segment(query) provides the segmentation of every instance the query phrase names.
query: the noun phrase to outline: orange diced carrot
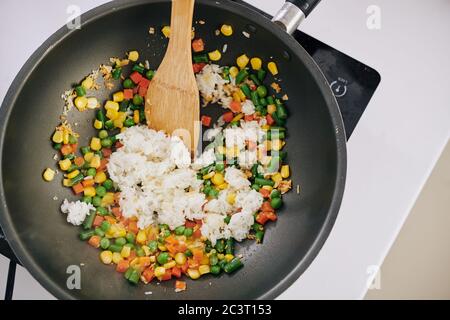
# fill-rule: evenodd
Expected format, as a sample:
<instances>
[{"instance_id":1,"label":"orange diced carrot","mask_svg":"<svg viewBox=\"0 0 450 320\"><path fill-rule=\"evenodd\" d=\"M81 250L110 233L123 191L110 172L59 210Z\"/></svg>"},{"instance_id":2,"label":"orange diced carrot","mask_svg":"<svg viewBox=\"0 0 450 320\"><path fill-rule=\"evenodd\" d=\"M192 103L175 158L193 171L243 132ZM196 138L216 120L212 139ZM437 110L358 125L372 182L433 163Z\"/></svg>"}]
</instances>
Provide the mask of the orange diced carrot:
<instances>
[{"instance_id":1,"label":"orange diced carrot","mask_svg":"<svg viewBox=\"0 0 450 320\"><path fill-rule=\"evenodd\" d=\"M187 286L185 281L181 281L177 280L175 283L175 287L177 291L182 291L186 290Z\"/></svg>"},{"instance_id":2,"label":"orange diced carrot","mask_svg":"<svg viewBox=\"0 0 450 320\"><path fill-rule=\"evenodd\" d=\"M93 222L93 226L96 227L100 226L101 224L104 220L104 218L102 216L98 215L97 214Z\"/></svg>"},{"instance_id":3,"label":"orange diced carrot","mask_svg":"<svg viewBox=\"0 0 450 320\"><path fill-rule=\"evenodd\" d=\"M71 145L66 144L62 146L60 150L63 155L67 155L72 153L73 152L72 147Z\"/></svg>"},{"instance_id":4,"label":"orange diced carrot","mask_svg":"<svg viewBox=\"0 0 450 320\"><path fill-rule=\"evenodd\" d=\"M126 272L129 267L129 261L127 260L122 260L117 264L116 271L122 273Z\"/></svg>"},{"instance_id":5,"label":"orange diced carrot","mask_svg":"<svg viewBox=\"0 0 450 320\"><path fill-rule=\"evenodd\" d=\"M100 242L101 238L99 236L95 235L93 237L92 235L88 242L92 247L97 248L100 246Z\"/></svg>"},{"instance_id":6,"label":"orange diced carrot","mask_svg":"<svg viewBox=\"0 0 450 320\"><path fill-rule=\"evenodd\" d=\"M95 183L94 179L86 179L88 180L83 180L82 183L83 187L86 187L93 186Z\"/></svg>"},{"instance_id":7,"label":"orange diced carrot","mask_svg":"<svg viewBox=\"0 0 450 320\"><path fill-rule=\"evenodd\" d=\"M73 186L72 187L73 190L76 195L77 193L77 195L82 193L84 191L84 187L83 187L82 183L79 183Z\"/></svg>"},{"instance_id":8,"label":"orange diced carrot","mask_svg":"<svg viewBox=\"0 0 450 320\"><path fill-rule=\"evenodd\" d=\"M76 166L81 167L84 163L84 158L82 157L76 157L74 160L75 165L78 165Z\"/></svg>"},{"instance_id":9,"label":"orange diced carrot","mask_svg":"<svg viewBox=\"0 0 450 320\"><path fill-rule=\"evenodd\" d=\"M235 113L241 112L242 108L241 103L237 101L232 101L230 104L230 109Z\"/></svg>"}]
</instances>

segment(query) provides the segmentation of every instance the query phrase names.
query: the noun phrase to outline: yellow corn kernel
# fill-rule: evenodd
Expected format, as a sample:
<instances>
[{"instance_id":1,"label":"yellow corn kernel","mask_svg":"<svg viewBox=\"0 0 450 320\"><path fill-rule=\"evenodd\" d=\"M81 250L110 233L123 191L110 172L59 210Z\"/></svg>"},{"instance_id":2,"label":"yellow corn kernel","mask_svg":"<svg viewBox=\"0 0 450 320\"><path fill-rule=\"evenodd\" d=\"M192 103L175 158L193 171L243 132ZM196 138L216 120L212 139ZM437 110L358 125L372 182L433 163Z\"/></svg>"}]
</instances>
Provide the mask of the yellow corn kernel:
<instances>
[{"instance_id":1,"label":"yellow corn kernel","mask_svg":"<svg viewBox=\"0 0 450 320\"><path fill-rule=\"evenodd\" d=\"M223 155L224 154L226 153L226 148L223 146L221 145L217 147L217 151L218 153Z\"/></svg>"},{"instance_id":2,"label":"yellow corn kernel","mask_svg":"<svg viewBox=\"0 0 450 320\"><path fill-rule=\"evenodd\" d=\"M209 265L209 257L207 255L203 255L203 256L200 262L201 265Z\"/></svg>"},{"instance_id":3,"label":"yellow corn kernel","mask_svg":"<svg viewBox=\"0 0 450 320\"><path fill-rule=\"evenodd\" d=\"M226 190L224 189L228 188L228 183L223 183L219 185L216 187L220 190Z\"/></svg>"},{"instance_id":4,"label":"yellow corn kernel","mask_svg":"<svg viewBox=\"0 0 450 320\"><path fill-rule=\"evenodd\" d=\"M162 244L158 244L158 249L161 251L167 251L167 250L166 246Z\"/></svg>"},{"instance_id":5,"label":"yellow corn kernel","mask_svg":"<svg viewBox=\"0 0 450 320\"><path fill-rule=\"evenodd\" d=\"M88 102L87 98L84 96L79 96L74 100L74 104L79 111L85 111L87 106Z\"/></svg>"},{"instance_id":6,"label":"yellow corn kernel","mask_svg":"<svg viewBox=\"0 0 450 320\"><path fill-rule=\"evenodd\" d=\"M95 109L100 106L99 105L98 100L94 97L91 97L87 98L87 108L93 110L91 109Z\"/></svg>"},{"instance_id":7,"label":"yellow corn kernel","mask_svg":"<svg viewBox=\"0 0 450 320\"><path fill-rule=\"evenodd\" d=\"M281 168L281 174L282 178L288 178L290 175L290 169L289 165L283 165Z\"/></svg>"},{"instance_id":8,"label":"yellow corn kernel","mask_svg":"<svg viewBox=\"0 0 450 320\"><path fill-rule=\"evenodd\" d=\"M240 69L243 69L248 65L249 61L249 57L248 59L247 55L243 54L244 55L239 56L236 61L237 64Z\"/></svg>"},{"instance_id":9,"label":"yellow corn kernel","mask_svg":"<svg viewBox=\"0 0 450 320\"><path fill-rule=\"evenodd\" d=\"M206 274L210 272L210 266L208 265L200 265L199 269L199 273L202 275Z\"/></svg>"},{"instance_id":10,"label":"yellow corn kernel","mask_svg":"<svg viewBox=\"0 0 450 320\"><path fill-rule=\"evenodd\" d=\"M89 187L85 187L84 190L84 196L90 197L94 197L96 195L96 191L94 187L90 186Z\"/></svg>"},{"instance_id":11,"label":"yellow corn kernel","mask_svg":"<svg viewBox=\"0 0 450 320\"><path fill-rule=\"evenodd\" d=\"M272 139L272 150L277 151L278 151L282 149L284 145L282 140L278 139L274 139L273 141Z\"/></svg>"},{"instance_id":12,"label":"yellow corn kernel","mask_svg":"<svg viewBox=\"0 0 450 320\"><path fill-rule=\"evenodd\" d=\"M168 262L162 266L164 266L164 268L169 269L170 269L176 266L176 262L172 260L173 261Z\"/></svg>"},{"instance_id":13,"label":"yellow corn kernel","mask_svg":"<svg viewBox=\"0 0 450 320\"><path fill-rule=\"evenodd\" d=\"M69 133L67 129L66 128L63 132L63 144L68 144L69 142Z\"/></svg>"},{"instance_id":14,"label":"yellow corn kernel","mask_svg":"<svg viewBox=\"0 0 450 320\"><path fill-rule=\"evenodd\" d=\"M72 185L72 184L70 179L63 179L63 186L67 187L71 187Z\"/></svg>"},{"instance_id":15,"label":"yellow corn kernel","mask_svg":"<svg viewBox=\"0 0 450 320\"><path fill-rule=\"evenodd\" d=\"M234 92L232 96L233 96L233 100L237 102L241 102L241 98L238 92Z\"/></svg>"},{"instance_id":16,"label":"yellow corn kernel","mask_svg":"<svg viewBox=\"0 0 450 320\"><path fill-rule=\"evenodd\" d=\"M56 131L55 132L52 137L52 141L55 143L62 143L63 141L63 135L62 131L58 130Z\"/></svg>"},{"instance_id":17,"label":"yellow corn kernel","mask_svg":"<svg viewBox=\"0 0 450 320\"><path fill-rule=\"evenodd\" d=\"M48 182L52 181L53 180L55 175L55 171L49 168L45 169L45 170L43 174L43 179Z\"/></svg>"},{"instance_id":18,"label":"yellow corn kernel","mask_svg":"<svg viewBox=\"0 0 450 320\"><path fill-rule=\"evenodd\" d=\"M212 178L215 174L214 170L213 172L212 170L211 172L207 174L202 177L204 179L202 180L207 180Z\"/></svg>"},{"instance_id":19,"label":"yellow corn kernel","mask_svg":"<svg viewBox=\"0 0 450 320\"><path fill-rule=\"evenodd\" d=\"M139 244L145 244L147 240L147 236L144 230L139 230L139 231L136 237L136 242Z\"/></svg>"},{"instance_id":20,"label":"yellow corn kernel","mask_svg":"<svg viewBox=\"0 0 450 320\"><path fill-rule=\"evenodd\" d=\"M265 140L263 146L264 144L264 148L267 150L271 150L272 148L272 141L270 140Z\"/></svg>"},{"instance_id":21,"label":"yellow corn kernel","mask_svg":"<svg viewBox=\"0 0 450 320\"><path fill-rule=\"evenodd\" d=\"M283 178L281 174L279 173L274 173L276 174L272 175L271 179L276 183L277 183L281 182Z\"/></svg>"},{"instance_id":22,"label":"yellow corn kernel","mask_svg":"<svg viewBox=\"0 0 450 320\"><path fill-rule=\"evenodd\" d=\"M161 267L156 267L154 271L154 275L157 277L161 277L166 273L166 269L165 268L160 266Z\"/></svg>"},{"instance_id":23,"label":"yellow corn kernel","mask_svg":"<svg viewBox=\"0 0 450 320\"><path fill-rule=\"evenodd\" d=\"M260 58L256 57L255 57L251 59L250 62L253 70L257 71L261 69L262 65L262 60Z\"/></svg>"},{"instance_id":24,"label":"yellow corn kernel","mask_svg":"<svg viewBox=\"0 0 450 320\"><path fill-rule=\"evenodd\" d=\"M60 160L59 162L59 166L61 170L66 171L70 168L71 164L72 164L70 159L63 159L65 160Z\"/></svg>"},{"instance_id":25,"label":"yellow corn kernel","mask_svg":"<svg viewBox=\"0 0 450 320\"><path fill-rule=\"evenodd\" d=\"M227 202L231 205L234 205L236 198L236 194L234 193L228 193L226 198Z\"/></svg>"},{"instance_id":26,"label":"yellow corn kernel","mask_svg":"<svg viewBox=\"0 0 450 320\"><path fill-rule=\"evenodd\" d=\"M131 266L129 267L133 267L139 264L139 258L136 258L132 259L129 265Z\"/></svg>"},{"instance_id":27,"label":"yellow corn kernel","mask_svg":"<svg viewBox=\"0 0 450 320\"><path fill-rule=\"evenodd\" d=\"M103 127L103 122L97 119L94 122L94 128L98 130L102 129Z\"/></svg>"},{"instance_id":28,"label":"yellow corn kernel","mask_svg":"<svg viewBox=\"0 0 450 320\"><path fill-rule=\"evenodd\" d=\"M126 127L122 127L120 130L120 133L122 133L126 131L128 129Z\"/></svg>"},{"instance_id":29,"label":"yellow corn kernel","mask_svg":"<svg viewBox=\"0 0 450 320\"><path fill-rule=\"evenodd\" d=\"M236 78L237 74L238 76L239 70L237 67L234 66L230 68L229 73L231 77Z\"/></svg>"},{"instance_id":30,"label":"yellow corn kernel","mask_svg":"<svg viewBox=\"0 0 450 320\"><path fill-rule=\"evenodd\" d=\"M131 61L135 62L139 59L139 55L138 51L132 51L128 53L128 59Z\"/></svg>"},{"instance_id":31,"label":"yellow corn kernel","mask_svg":"<svg viewBox=\"0 0 450 320\"><path fill-rule=\"evenodd\" d=\"M271 73L271 74L275 76L279 73L277 65L275 62L269 62L268 65L268 69Z\"/></svg>"},{"instance_id":32,"label":"yellow corn kernel","mask_svg":"<svg viewBox=\"0 0 450 320\"><path fill-rule=\"evenodd\" d=\"M237 92L241 100L241 102L245 102L247 98L246 97L244 93L240 88Z\"/></svg>"},{"instance_id":33,"label":"yellow corn kernel","mask_svg":"<svg viewBox=\"0 0 450 320\"><path fill-rule=\"evenodd\" d=\"M225 257L224 257L227 262L229 262L235 257L231 254L226 254Z\"/></svg>"},{"instance_id":34,"label":"yellow corn kernel","mask_svg":"<svg viewBox=\"0 0 450 320\"><path fill-rule=\"evenodd\" d=\"M118 228L114 234L113 235L114 238L125 237L127 232L126 231L124 228Z\"/></svg>"},{"instance_id":35,"label":"yellow corn kernel","mask_svg":"<svg viewBox=\"0 0 450 320\"><path fill-rule=\"evenodd\" d=\"M67 175L67 178L72 179L76 177L80 172L79 170L75 170L73 171Z\"/></svg>"},{"instance_id":36,"label":"yellow corn kernel","mask_svg":"<svg viewBox=\"0 0 450 320\"><path fill-rule=\"evenodd\" d=\"M272 113L276 112L276 106L272 104L273 105L268 105L267 108L267 110L269 114L274 114Z\"/></svg>"},{"instance_id":37,"label":"yellow corn kernel","mask_svg":"<svg viewBox=\"0 0 450 320\"><path fill-rule=\"evenodd\" d=\"M213 61L218 61L220 60L222 56L220 51L218 50L214 50L216 51L209 52L208 55L210 60Z\"/></svg>"},{"instance_id":38,"label":"yellow corn kernel","mask_svg":"<svg viewBox=\"0 0 450 320\"><path fill-rule=\"evenodd\" d=\"M231 36L233 33L233 29L231 25L228 25L224 24L224 26L223 24L220 30L221 32L224 36Z\"/></svg>"},{"instance_id":39,"label":"yellow corn kernel","mask_svg":"<svg viewBox=\"0 0 450 320\"><path fill-rule=\"evenodd\" d=\"M188 269L187 274L188 272L189 277L194 280L199 279L201 275L199 271L195 269Z\"/></svg>"},{"instance_id":40,"label":"yellow corn kernel","mask_svg":"<svg viewBox=\"0 0 450 320\"><path fill-rule=\"evenodd\" d=\"M111 264L113 256L113 253L111 251L107 250L100 252L100 260L105 264Z\"/></svg>"},{"instance_id":41,"label":"yellow corn kernel","mask_svg":"<svg viewBox=\"0 0 450 320\"><path fill-rule=\"evenodd\" d=\"M108 109L106 113L106 117L111 120L113 120L117 119L118 115L118 112L117 111L112 109Z\"/></svg>"},{"instance_id":42,"label":"yellow corn kernel","mask_svg":"<svg viewBox=\"0 0 450 320\"><path fill-rule=\"evenodd\" d=\"M122 102L124 99L124 95L123 91L119 91L113 94L113 101L116 102Z\"/></svg>"},{"instance_id":43,"label":"yellow corn kernel","mask_svg":"<svg viewBox=\"0 0 450 320\"><path fill-rule=\"evenodd\" d=\"M261 187L261 188L266 190L270 192L273 190L273 187L268 185L264 186Z\"/></svg>"},{"instance_id":44,"label":"yellow corn kernel","mask_svg":"<svg viewBox=\"0 0 450 320\"><path fill-rule=\"evenodd\" d=\"M93 152L89 152L84 155L84 160L89 163L91 162L95 154Z\"/></svg>"},{"instance_id":45,"label":"yellow corn kernel","mask_svg":"<svg viewBox=\"0 0 450 320\"><path fill-rule=\"evenodd\" d=\"M81 86L85 88L84 89L88 90L92 88L94 84L94 81L92 77L90 76L87 77L81 82Z\"/></svg>"},{"instance_id":46,"label":"yellow corn kernel","mask_svg":"<svg viewBox=\"0 0 450 320\"><path fill-rule=\"evenodd\" d=\"M217 256L219 260L223 260L225 256L223 256L225 255L220 253L218 254L217 255Z\"/></svg>"},{"instance_id":47,"label":"yellow corn kernel","mask_svg":"<svg viewBox=\"0 0 450 320\"><path fill-rule=\"evenodd\" d=\"M262 125L261 128L263 130L269 130L270 129L270 125L269 125L265 124L267 125Z\"/></svg>"},{"instance_id":48,"label":"yellow corn kernel","mask_svg":"<svg viewBox=\"0 0 450 320\"><path fill-rule=\"evenodd\" d=\"M118 128L122 129L123 127L123 121L120 119L115 119L113 122L114 126L117 128Z\"/></svg>"},{"instance_id":49,"label":"yellow corn kernel","mask_svg":"<svg viewBox=\"0 0 450 320\"><path fill-rule=\"evenodd\" d=\"M133 120L135 124L138 124L140 121L140 114L139 110L135 110L133 113Z\"/></svg>"},{"instance_id":50,"label":"yellow corn kernel","mask_svg":"<svg viewBox=\"0 0 450 320\"><path fill-rule=\"evenodd\" d=\"M185 254L180 252L175 255L175 262L180 265L184 265L187 259L186 258Z\"/></svg>"},{"instance_id":51,"label":"yellow corn kernel","mask_svg":"<svg viewBox=\"0 0 450 320\"><path fill-rule=\"evenodd\" d=\"M127 116L128 115L124 112L118 112L118 114L117 119L122 121L122 122L126 120Z\"/></svg>"},{"instance_id":52,"label":"yellow corn kernel","mask_svg":"<svg viewBox=\"0 0 450 320\"><path fill-rule=\"evenodd\" d=\"M114 252L112 256L112 262L116 264L120 263L119 262L123 260L123 258L120 253L116 252Z\"/></svg>"},{"instance_id":53,"label":"yellow corn kernel","mask_svg":"<svg viewBox=\"0 0 450 320\"><path fill-rule=\"evenodd\" d=\"M145 245L141 247L145 254L145 256L150 256L151 254L150 248L147 246Z\"/></svg>"},{"instance_id":54,"label":"yellow corn kernel","mask_svg":"<svg viewBox=\"0 0 450 320\"><path fill-rule=\"evenodd\" d=\"M95 151L97 151L101 149L101 140L99 138L95 137L94 136L91 140L90 145L91 149Z\"/></svg>"},{"instance_id":55,"label":"yellow corn kernel","mask_svg":"<svg viewBox=\"0 0 450 320\"><path fill-rule=\"evenodd\" d=\"M236 115L232 120L232 122L238 121L242 119L244 117L244 113L240 113Z\"/></svg>"},{"instance_id":56,"label":"yellow corn kernel","mask_svg":"<svg viewBox=\"0 0 450 320\"><path fill-rule=\"evenodd\" d=\"M105 194L105 195L102 199L101 205L104 207L106 207L110 205L114 204L114 193L110 192L109 192Z\"/></svg>"},{"instance_id":57,"label":"yellow corn kernel","mask_svg":"<svg viewBox=\"0 0 450 320\"><path fill-rule=\"evenodd\" d=\"M94 178L95 183L100 184L101 184L106 181L107 178L105 173L102 171L98 172L97 172Z\"/></svg>"},{"instance_id":58,"label":"yellow corn kernel","mask_svg":"<svg viewBox=\"0 0 450 320\"><path fill-rule=\"evenodd\" d=\"M117 112L119 111L119 106L118 102L112 101L107 101L104 106L106 110L113 110Z\"/></svg>"},{"instance_id":59,"label":"yellow corn kernel","mask_svg":"<svg viewBox=\"0 0 450 320\"><path fill-rule=\"evenodd\" d=\"M128 258L130 255L131 251L131 247L129 246L123 246L122 251L121 249L120 255L124 258Z\"/></svg>"},{"instance_id":60,"label":"yellow corn kernel","mask_svg":"<svg viewBox=\"0 0 450 320\"><path fill-rule=\"evenodd\" d=\"M171 31L171 27L169 26L164 26L161 31L162 31L163 35L167 38L171 37L170 36Z\"/></svg>"},{"instance_id":61,"label":"yellow corn kernel","mask_svg":"<svg viewBox=\"0 0 450 320\"><path fill-rule=\"evenodd\" d=\"M150 256L150 261L151 263L155 263L156 261L156 256L152 255L154 256Z\"/></svg>"},{"instance_id":62,"label":"yellow corn kernel","mask_svg":"<svg viewBox=\"0 0 450 320\"><path fill-rule=\"evenodd\" d=\"M213 177L211 178L211 182L215 185L217 186L222 184L226 181L224 181L224 177L223 174L219 173L215 173Z\"/></svg>"},{"instance_id":63,"label":"yellow corn kernel","mask_svg":"<svg viewBox=\"0 0 450 320\"><path fill-rule=\"evenodd\" d=\"M90 166L96 169L100 167L101 161L100 157L97 155L95 155L92 159L90 163Z\"/></svg>"}]
</instances>

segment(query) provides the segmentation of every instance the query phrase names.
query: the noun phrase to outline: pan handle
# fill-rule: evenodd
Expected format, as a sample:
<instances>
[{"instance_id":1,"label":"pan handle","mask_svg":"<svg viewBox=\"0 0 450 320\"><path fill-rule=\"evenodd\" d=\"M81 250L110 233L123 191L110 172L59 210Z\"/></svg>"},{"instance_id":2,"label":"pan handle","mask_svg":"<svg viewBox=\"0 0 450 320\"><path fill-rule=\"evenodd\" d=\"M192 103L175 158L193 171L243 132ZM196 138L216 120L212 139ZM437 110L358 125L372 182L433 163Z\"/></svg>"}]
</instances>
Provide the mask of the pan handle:
<instances>
[{"instance_id":1,"label":"pan handle","mask_svg":"<svg viewBox=\"0 0 450 320\"><path fill-rule=\"evenodd\" d=\"M284 5L274 17L272 21L283 28L287 33L291 34L297 29L300 24L312 11L316 7L320 0L286 0Z\"/></svg>"}]
</instances>

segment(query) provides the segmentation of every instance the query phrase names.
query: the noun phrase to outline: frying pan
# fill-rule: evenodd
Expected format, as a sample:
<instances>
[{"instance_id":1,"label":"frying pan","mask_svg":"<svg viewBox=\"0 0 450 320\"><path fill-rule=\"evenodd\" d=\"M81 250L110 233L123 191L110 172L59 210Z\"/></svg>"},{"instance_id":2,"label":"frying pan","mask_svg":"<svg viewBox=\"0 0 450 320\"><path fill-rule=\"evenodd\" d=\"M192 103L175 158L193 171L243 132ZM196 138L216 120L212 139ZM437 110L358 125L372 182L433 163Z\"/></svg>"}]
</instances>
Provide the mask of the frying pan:
<instances>
[{"instance_id":1,"label":"frying pan","mask_svg":"<svg viewBox=\"0 0 450 320\"><path fill-rule=\"evenodd\" d=\"M243 254L245 267L232 275L207 276L195 281L188 280L188 291L175 294L173 281L157 284L131 286L110 266L102 265L98 260L98 251L78 240L78 228L69 225L58 209L63 198L74 199L70 191L61 187L59 175L52 183L44 182L41 177L42 168L54 165L50 136L53 129L58 123L62 108L61 94L93 69L113 56L123 56L129 49L138 49L143 59L148 59L152 68L158 68L168 42L159 35L149 35L148 30L151 25L157 30L170 22L170 0L122 0L109 3L94 9L81 16L81 30L73 30L63 27L47 40L30 58L16 77L7 94L0 110L0 148L1 152L0 223L11 246L20 261L43 286L59 299L264 299L276 297L292 284L312 262L328 236L336 218L343 194L346 171L346 150L344 129L336 101L323 74L307 53L286 31L293 31L319 1L289 1L275 18L282 29L266 18L244 6L228 0L211 1L197 0L194 20L205 20L205 24L196 24L196 35L205 39L208 50L220 49L228 43L228 49L220 64L231 65L236 57L244 52L251 56L258 56L267 62L272 56L278 63L283 90L289 95L288 107L290 115L287 124L287 159L292 169L293 190L284 197L284 208L280 211L278 221L267 228L265 239L261 246L249 240L237 246L238 253ZM87 145L89 137L95 134L92 125L93 114L70 112L69 122L76 122L82 145ZM229 38L215 36L214 31L223 23L233 25L235 33ZM77 274L77 267L80 271L81 288L67 287L68 277ZM111 91L99 91L99 97L106 99ZM301 191L298 195L295 188L298 183ZM249 38L243 35L243 30L250 34Z\"/></svg>"}]
</instances>

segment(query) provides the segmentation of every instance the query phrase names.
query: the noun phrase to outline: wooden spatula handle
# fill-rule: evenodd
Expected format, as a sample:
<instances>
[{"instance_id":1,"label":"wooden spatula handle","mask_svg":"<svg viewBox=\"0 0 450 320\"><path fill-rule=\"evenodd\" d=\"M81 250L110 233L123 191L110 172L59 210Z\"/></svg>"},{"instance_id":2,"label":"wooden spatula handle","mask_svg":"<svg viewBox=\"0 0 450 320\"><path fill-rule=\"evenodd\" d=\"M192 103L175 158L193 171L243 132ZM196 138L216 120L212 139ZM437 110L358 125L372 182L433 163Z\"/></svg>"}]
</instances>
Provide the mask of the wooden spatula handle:
<instances>
[{"instance_id":1,"label":"wooden spatula handle","mask_svg":"<svg viewBox=\"0 0 450 320\"><path fill-rule=\"evenodd\" d=\"M195 0L172 0L171 25L171 34L169 42L168 51L169 54L172 54L171 50L177 50L181 51L188 56L191 57L191 46L192 24L194 9Z\"/></svg>"}]
</instances>

